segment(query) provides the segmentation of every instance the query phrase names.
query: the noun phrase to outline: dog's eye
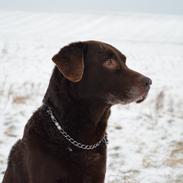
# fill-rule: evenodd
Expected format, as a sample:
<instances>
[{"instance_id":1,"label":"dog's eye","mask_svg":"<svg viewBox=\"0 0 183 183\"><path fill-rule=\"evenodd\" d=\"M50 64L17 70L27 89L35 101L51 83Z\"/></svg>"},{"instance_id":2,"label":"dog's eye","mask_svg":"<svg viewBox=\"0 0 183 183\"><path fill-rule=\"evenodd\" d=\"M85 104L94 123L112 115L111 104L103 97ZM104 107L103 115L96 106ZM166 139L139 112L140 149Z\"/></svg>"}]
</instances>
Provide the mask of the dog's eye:
<instances>
[{"instance_id":1,"label":"dog's eye","mask_svg":"<svg viewBox=\"0 0 183 183\"><path fill-rule=\"evenodd\" d=\"M106 60L103 64L104 67L111 70L115 70L119 69L119 65L116 60L112 59L107 59L109 60Z\"/></svg>"}]
</instances>

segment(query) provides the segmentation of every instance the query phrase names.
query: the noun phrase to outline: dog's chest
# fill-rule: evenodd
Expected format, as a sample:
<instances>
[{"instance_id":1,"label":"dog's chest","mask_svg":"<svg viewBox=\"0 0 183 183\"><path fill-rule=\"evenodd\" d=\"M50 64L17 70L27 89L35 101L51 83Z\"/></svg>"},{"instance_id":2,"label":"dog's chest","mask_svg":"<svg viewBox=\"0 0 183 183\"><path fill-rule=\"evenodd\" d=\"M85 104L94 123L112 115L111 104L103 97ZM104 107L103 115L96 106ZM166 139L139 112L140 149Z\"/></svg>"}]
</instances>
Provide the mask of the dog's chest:
<instances>
[{"instance_id":1,"label":"dog's chest","mask_svg":"<svg viewBox=\"0 0 183 183\"><path fill-rule=\"evenodd\" d=\"M68 183L74 183L72 182L79 183L94 183L92 182L98 183L102 183L104 178L105 177L106 165L106 159L105 152L101 154L102 153L90 153L92 152L76 153L72 152L69 156L70 158L70 162L68 162L69 166L67 171L68 175L69 176L65 177L67 179ZM60 181L57 182L59 183L63 182L61 181L63 177L60 177Z\"/></svg>"},{"instance_id":2,"label":"dog's chest","mask_svg":"<svg viewBox=\"0 0 183 183\"><path fill-rule=\"evenodd\" d=\"M86 168L90 168L92 166L96 166L104 161L105 161L105 152L100 153L98 152L91 152L75 153L74 151L69 153L71 154L69 155L71 162L73 162L77 164L82 167Z\"/></svg>"}]
</instances>

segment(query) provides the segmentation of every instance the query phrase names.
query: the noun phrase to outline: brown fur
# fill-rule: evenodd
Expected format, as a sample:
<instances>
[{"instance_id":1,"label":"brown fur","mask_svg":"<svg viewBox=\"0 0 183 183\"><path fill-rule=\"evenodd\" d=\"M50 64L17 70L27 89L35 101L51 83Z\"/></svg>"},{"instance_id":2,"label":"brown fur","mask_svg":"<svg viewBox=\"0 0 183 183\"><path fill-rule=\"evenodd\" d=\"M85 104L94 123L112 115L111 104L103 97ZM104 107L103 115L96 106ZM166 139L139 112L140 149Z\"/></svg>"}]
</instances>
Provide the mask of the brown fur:
<instances>
[{"instance_id":1,"label":"brown fur","mask_svg":"<svg viewBox=\"0 0 183 183\"><path fill-rule=\"evenodd\" d=\"M86 144L93 144L100 140L105 134L111 106L120 103L125 104L135 101L139 102L146 98L151 82L150 79L136 72L129 69L126 65L126 57L115 48L105 43L94 41L73 43L63 48L53 59L57 66L55 67L46 93L43 101L52 108L55 117L59 120L67 133L79 142ZM8 166L4 176L3 183L104 183L106 168L106 145L103 143L94 150L83 150L74 146L66 140L64 138L55 127L49 116L45 110L44 104L31 117L25 127L23 138L16 143L12 149L9 158ZM105 62L113 58L112 62L108 61L106 65Z\"/></svg>"}]
</instances>

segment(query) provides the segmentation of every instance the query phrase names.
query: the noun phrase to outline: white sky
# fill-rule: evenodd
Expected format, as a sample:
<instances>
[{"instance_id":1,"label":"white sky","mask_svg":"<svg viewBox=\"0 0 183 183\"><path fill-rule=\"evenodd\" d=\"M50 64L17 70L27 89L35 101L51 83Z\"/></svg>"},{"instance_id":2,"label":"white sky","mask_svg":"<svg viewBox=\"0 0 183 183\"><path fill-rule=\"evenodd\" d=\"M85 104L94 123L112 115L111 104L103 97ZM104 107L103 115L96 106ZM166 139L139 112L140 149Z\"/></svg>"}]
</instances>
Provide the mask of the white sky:
<instances>
[{"instance_id":1,"label":"white sky","mask_svg":"<svg viewBox=\"0 0 183 183\"><path fill-rule=\"evenodd\" d=\"M183 0L0 0L0 9L5 9L12 10L10 9L19 10L41 11L53 11L57 12L68 11L74 11L78 12L89 11L99 11L97 12L105 11L132 12L147 12L151 13L170 14L183 14Z\"/></svg>"}]
</instances>

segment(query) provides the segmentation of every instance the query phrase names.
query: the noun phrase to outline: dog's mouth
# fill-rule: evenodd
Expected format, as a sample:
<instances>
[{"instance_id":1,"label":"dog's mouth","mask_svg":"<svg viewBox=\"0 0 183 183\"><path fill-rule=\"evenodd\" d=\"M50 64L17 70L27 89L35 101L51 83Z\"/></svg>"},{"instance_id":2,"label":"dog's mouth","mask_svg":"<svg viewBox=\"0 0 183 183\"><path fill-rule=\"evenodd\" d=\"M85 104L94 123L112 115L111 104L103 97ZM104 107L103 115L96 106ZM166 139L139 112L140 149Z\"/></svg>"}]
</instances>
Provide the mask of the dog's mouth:
<instances>
[{"instance_id":1,"label":"dog's mouth","mask_svg":"<svg viewBox=\"0 0 183 183\"><path fill-rule=\"evenodd\" d=\"M140 103L144 101L146 98L148 94L149 89L147 90L140 95L136 100L136 103Z\"/></svg>"},{"instance_id":2,"label":"dog's mouth","mask_svg":"<svg viewBox=\"0 0 183 183\"><path fill-rule=\"evenodd\" d=\"M136 103L140 103L144 101L146 99L147 95L146 96L142 96L137 99L136 102Z\"/></svg>"}]
</instances>

